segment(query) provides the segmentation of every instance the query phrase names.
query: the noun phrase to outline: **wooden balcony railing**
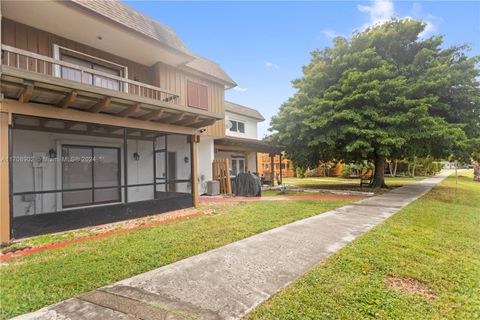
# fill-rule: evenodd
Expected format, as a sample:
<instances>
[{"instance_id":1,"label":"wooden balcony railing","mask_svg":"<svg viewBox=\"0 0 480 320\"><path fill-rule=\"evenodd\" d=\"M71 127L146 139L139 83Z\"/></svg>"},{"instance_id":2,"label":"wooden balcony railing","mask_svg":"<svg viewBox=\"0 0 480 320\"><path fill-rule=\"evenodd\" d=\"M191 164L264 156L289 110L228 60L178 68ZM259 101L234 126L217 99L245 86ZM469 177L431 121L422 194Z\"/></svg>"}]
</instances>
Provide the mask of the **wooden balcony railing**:
<instances>
[{"instance_id":1,"label":"wooden balcony railing","mask_svg":"<svg viewBox=\"0 0 480 320\"><path fill-rule=\"evenodd\" d=\"M116 91L130 94L136 96L157 100L177 105L179 96L174 92L150 85L100 71L84 67L71 63L38 54L2 44L1 48L3 65L27 71L79 82L81 83ZM62 75L66 69L70 74L69 78ZM74 75L72 77L72 70Z\"/></svg>"}]
</instances>

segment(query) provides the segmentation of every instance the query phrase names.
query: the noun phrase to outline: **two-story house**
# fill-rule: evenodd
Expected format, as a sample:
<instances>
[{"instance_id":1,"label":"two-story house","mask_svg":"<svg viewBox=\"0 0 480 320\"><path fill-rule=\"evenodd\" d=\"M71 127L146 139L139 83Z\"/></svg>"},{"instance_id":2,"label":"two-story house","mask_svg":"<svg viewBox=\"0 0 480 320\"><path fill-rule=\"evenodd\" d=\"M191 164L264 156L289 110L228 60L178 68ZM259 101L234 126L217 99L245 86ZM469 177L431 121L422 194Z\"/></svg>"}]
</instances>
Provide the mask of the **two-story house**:
<instances>
[{"instance_id":1,"label":"two-story house","mask_svg":"<svg viewBox=\"0 0 480 320\"><path fill-rule=\"evenodd\" d=\"M257 110L227 101L225 103L225 136L214 140L214 159L228 159L230 170L232 175L244 172L259 173L259 165L257 159L257 153L262 152L271 154L280 153L277 149L262 141L258 140L258 136L257 129L258 123L265 120L263 116Z\"/></svg>"},{"instance_id":2,"label":"two-story house","mask_svg":"<svg viewBox=\"0 0 480 320\"><path fill-rule=\"evenodd\" d=\"M237 85L216 63L192 53L172 29L143 15L120 2L73 0L69 1L1 1L0 17L1 21L0 170L0 242L19 237L76 228L126 219L198 205L199 189L205 181L211 179L212 160L227 150L238 151L236 155L245 155L242 161L230 154L237 171L246 170L254 171L255 157L245 153L252 146L241 147L257 136L248 119L262 120L262 116L250 109L224 103L224 91Z\"/></svg>"}]
</instances>

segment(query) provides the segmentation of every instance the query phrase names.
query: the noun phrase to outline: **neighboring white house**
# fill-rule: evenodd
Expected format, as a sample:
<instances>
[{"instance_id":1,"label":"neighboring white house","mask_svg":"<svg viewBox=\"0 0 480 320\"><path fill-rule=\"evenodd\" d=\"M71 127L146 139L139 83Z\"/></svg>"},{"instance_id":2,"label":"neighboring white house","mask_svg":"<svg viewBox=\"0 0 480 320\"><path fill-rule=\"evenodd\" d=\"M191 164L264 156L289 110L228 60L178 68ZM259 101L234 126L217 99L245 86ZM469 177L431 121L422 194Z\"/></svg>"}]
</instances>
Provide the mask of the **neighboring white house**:
<instances>
[{"instance_id":1,"label":"neighboring white house","mask_svg":"<svg viewBox=\"0 0 480 320\"><path fill-rule=\"evenodd\" d=\"M212 180L212 165L213 160L228 159L230 166L230 171L233 176L243 172L258 173L257 152L266 153L274 153L279 151L266 143L258 140L258 123L265 120L259 111L251 108L227 101L225 101L225 136L221 137L214 137L202 136L198 150L198 168L199 190L200 194L206 192L206 181Z\"/></svg>"}]
</instances>

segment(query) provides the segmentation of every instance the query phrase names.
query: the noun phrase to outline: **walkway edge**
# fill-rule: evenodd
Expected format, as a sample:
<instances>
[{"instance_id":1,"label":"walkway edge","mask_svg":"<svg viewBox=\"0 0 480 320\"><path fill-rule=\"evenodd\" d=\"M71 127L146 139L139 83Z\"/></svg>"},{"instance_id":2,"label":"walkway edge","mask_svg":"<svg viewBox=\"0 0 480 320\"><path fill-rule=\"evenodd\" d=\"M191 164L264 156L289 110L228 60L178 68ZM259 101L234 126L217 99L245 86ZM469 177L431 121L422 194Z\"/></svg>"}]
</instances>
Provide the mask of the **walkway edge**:
<instances>
[{"instance_id":1,"label":"walkway edge","mask_svg":"<svg viewBox=\"0 0 480 320\"><path fill-rule=\"evenodd\" d=\"M315 216L294 222L174 263L118 282L95 291L106 292L119 297L119 301L111 301L108 306L113 306L124 298L136 301L136 307L142 303L165 310L175 310L167 316L172 319L183 319L190 317L205 319L239 319L320 263L330 255L425 194L451 173L444 173L434 178L428 178L414 184L399 188L385 194L373 197ZM45 320L55 318L100 319L126 319L128 315L118 308L108 308L89 303L80 297L67 300L32 313L15 318L19 320Z\"/></svg>"}]
</instances>

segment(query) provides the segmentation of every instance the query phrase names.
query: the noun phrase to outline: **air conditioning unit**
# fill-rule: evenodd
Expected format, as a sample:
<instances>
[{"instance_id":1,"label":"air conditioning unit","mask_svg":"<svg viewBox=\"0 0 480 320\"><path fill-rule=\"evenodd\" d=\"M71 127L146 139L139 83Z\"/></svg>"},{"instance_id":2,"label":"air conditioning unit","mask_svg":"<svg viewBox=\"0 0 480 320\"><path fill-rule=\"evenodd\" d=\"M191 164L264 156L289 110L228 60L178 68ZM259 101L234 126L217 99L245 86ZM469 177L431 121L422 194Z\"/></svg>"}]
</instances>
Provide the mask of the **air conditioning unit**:
<instances>
[{"instance_id":1,"label":"air conditioning unit","mask_svg":"<svg viewBox=\"0 0 480 320\"><path fill-rule=\"evenodd\" d=\"M208 181L206 182L207 190L207 195L212 196L219 195L220 193L220 185L219 181Z\"/></svg>"}]
</instances>

